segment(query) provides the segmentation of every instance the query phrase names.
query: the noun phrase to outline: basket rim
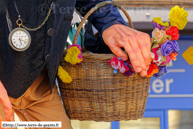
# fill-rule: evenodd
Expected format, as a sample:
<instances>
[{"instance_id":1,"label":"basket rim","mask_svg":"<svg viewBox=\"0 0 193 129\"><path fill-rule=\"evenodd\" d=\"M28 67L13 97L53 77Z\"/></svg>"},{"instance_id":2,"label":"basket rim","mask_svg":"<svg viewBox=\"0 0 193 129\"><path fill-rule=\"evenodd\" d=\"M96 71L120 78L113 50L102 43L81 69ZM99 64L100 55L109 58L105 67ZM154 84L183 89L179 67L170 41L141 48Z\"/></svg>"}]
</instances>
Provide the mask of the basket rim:
<instances>
[{"instance_id":1,"label":"basket rim","mask_svg":"<svg viewBox=\"0 0 193 129\"><path fill-rule=\"evenodd\" d=\"M82 52L81 55L83 56L83 60L85 58L90 59L91 57L91 59L106 60L110 60L117 55L110 53L103 54L105 53L101 54L97 53L92 53L87 50L85 49L87 48L82 48ZM67 50L64 50L63 55L64 58L67 52Z\"/></svg>"}]
</instances>

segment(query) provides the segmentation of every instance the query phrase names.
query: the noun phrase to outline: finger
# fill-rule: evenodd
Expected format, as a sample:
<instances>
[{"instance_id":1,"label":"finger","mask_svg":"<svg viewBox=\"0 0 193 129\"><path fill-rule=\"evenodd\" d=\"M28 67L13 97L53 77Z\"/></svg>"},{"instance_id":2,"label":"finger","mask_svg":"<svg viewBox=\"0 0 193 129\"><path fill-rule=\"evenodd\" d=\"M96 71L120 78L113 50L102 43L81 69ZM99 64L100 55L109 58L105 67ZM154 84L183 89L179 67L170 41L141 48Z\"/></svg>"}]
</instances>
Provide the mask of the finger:
<instances>
[{"instance_id":1,"label":"finger","mask_svg":"<svg viewBox=\"0 0 193 129\"><path fill-rule=\"evenodd\" d=\"M131 45L131 46L135 52L140 64L142 70L146 70L146 67L145 62L143 57L142 52L140 49L139 43L137 39L133 36L131 36L129 37L129 41Z\"/></svg>"},{"instance_id":2,"label":"finger","mask_svg":"<svg viewBox=\"0 0 193 129\"><path fill-rule=\"evenodd\" d=\"M145 65L146 69L145 69L146 71L149 67L150 59L150 51L148 47L149 47L147 42L146 44L144 39L146 38L146 37L139 35L138 35L136 36L140 47L143 58L145 62Z\"/></svg>"},{"instance_id":3,"label":"finger","mask_svg":"<svg viewBox=\"0 0 193 129\"><path fill-rule=\"evenodd\" d=\"M147 45L147 50L149 59L147 60L149 60L148 63L148 68L149 70L149 65L151 58L151 45L150 36L147 34L145 42L147 44L146 47Z\"/></svg>"},{"instance_id":4,"label":"finger","mask_svg":"<svg viewBox=\"0 0 193 129\"><path fill-rule=\"evenodd\" d=\"M140 73L141 78L142 77L146 77L147 75L147 71L146 70L142 70Z\"/></svg>"},{"instance_id":5,"label":"finger","mask_svg":"<svg viewBox=\"0 0 193 129\"><path fill-rule=\"evenodd\" d=\"M152 55L150 54L151 52L151 40L149 35L145 33L143 33L143 34L145 38L144 41L146 42L144 42L146 45L149 55Z\"/></svg>"},{"instance_id":6,"label":"finger","mask_svg":"<svg viewBox=\"0 0 193 129\"><path fill-rule=\"evenodd\" d=\"M0 80L0 102L2 105L4 109L5 114L5 118L8 122L9 121L13 119L13 115L12 106L7 94L7 92L2 83L1 82Z\"/></svg>"},{"instance_id":7,"label":"finger","mask_svg":"<svg viewBox=\"0 0 193 129\"><path fill-rule=\"evenodd\" d=\"M128 60L128 56L127 55L120 47L116 46L109 46L109 47L113 53L124 61Z\"/></svg>"},{"instance_id":8,"label":"finger","mask_svg":"<svg viewBox=\"0 0 193 129\"><path fill-rule=\"evenodd\" d=\"M0 117L0 129L7 129L2 127L2 122L3 120L1 116Z\"/></svg>"},{"instance_id":9,"label":"finger","mask_svg":"<svg viewBox=\"0 0 193 129\"><path fill-rule=\"evenodd\" d=\"M4 100L1 102L4 110L5 116L6 121L12 121L13 119L13 113L12 106L9 100L8 101Z\"/></svg>"},{"instance_id":10,"label":"finger","mask_svg":"<svg viewBox=\"0 0 193 129\"><path fill-rule=\"evenodd\" d=\"M147 38L145 38L145 43L147 46L148 50L152 50L151 49L150 36L148 34L144 33L141 32L131 28L127 27L120 27L122 28L118 30L120 31L121 30L126 33L130 35L135 35L139 34L140 35L145 35L143 36ZM122 24L121 26L123 26Z\"/></svg>"},{"instance_id":11,"label":"finger","mask_svg":"<svg viewBox=\"0 0 193 129\"><path fill-rule=\"evenodd\" d=\"M13 119L13 113L12 108L8 107L5 109L4 108L5 117L6 121L12 121Z\"/></svg>"},{"instance_id":12,"label":"finger","mask_svg":"<svg viewBox=\"0 0 193 129\"><path fill-rule=\"evenodd\" d=\"M114 37L115 43L116 43L118 47L122 47L125 48L125 45L128 44L129 40L128 39L129 36L132 36L124 30L119 26L117 27L118 26L114 27L117 32L117 33L118 34L114 35L113 39ZM140 68L136 68L136 71L140 71L142 69ZM138 62L137 61L133 61L133 63L138 65ZM128 57L125 53L126 58L128 58ZM131 34L135 34L133 33L131 32ZM125 61L127 60L122 59ZM125 27L126 26L122 27L125 28Z\"/></svg>"},{"instance_id":13,"label":"finger","mask_svg":"<svg viewBox=\"0 0 193 129\"><path fill-rule=\"evenodd\" d=\"M113 53L124 61L128 60L128 57L127 54L120 48L124 46L118 42L121 40L122 36L115 28L114 34L115 33L112 38L106 38L108 39L104 38L105 40L104 41L107 46L111 49L112 53Z\"/></svg>"},{"instance_id":14,"label":"finger","mask_svg":"<svg viewBox=\"0 0 193 129\"><path fill-rule=\"evenodd\" d=\"M147 70L149 67L150 56L148 55L150 55L150 51L148 52L149 49L147 50L148 47L150 47L150 44L149 44L145 42L145 43L144 45L144 39L143 42L142 40L143 44L139 44L144 46L140 46L140 48L142 52L141 52L138 54L136 55L141 55L143 56L139 56L140 62L144 62L142 65L142 69ZM122 36L123 37L127 37L133 35L140 35L140 34L144 36L141 36L147 40L146 36L147 37L148 37L147 34L143 33L139 33L139 32L133 29L126 27L115 27L115 28ZM122 42L119 43L121 44L119 45L124 46L125 42L120 43ZM142 73L145 75L145 72ZM148 46L146 46L147 44Z\"/></svg>"},{"instance_id":15,"label":"finger","mask_svg":"<svg viewBox=\"0 0 193 129\"><path fill-rule=\"evenodd\" d=\"M151 59L151 45L150 36L148 35L145 41L147 44L147 48L150 59Z\"/></svg>"},{"instance_id":16,"label":"finger","mask_svg":"<svg viewBox=\"0 0 193 129\"><path fill-rule=\"evenodd\" d=\"M125 48L124 46L125 50L129 56L131 63L135 72L140 72L141 70L141 66L138 58L135 52L131 46L131 44L128 37L127 36L128 42L129 43L125 44Z\"/></svg>"}]
</instances>

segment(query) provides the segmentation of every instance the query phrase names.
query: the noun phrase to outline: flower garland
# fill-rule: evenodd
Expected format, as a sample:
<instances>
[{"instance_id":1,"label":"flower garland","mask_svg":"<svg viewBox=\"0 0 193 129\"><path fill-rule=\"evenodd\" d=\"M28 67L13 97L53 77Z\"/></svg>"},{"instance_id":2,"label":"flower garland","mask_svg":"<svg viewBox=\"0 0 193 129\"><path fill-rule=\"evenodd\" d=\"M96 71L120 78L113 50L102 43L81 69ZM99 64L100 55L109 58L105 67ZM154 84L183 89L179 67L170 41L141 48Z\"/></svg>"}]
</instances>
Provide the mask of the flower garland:
<instances>
[{"instance_id":1,"label":"flower garland","mask_svg":"<svg viewBox=\"0 0 193 129\"><path fill-rule=\"evenodd\" d=\"M154 28L152 32L151 47L151 60L150 64L149 69L147 72L147 77L151 77L153 76L157 78L159 78L169 72L167 65L171 60L175 61L179 51L179 46L176 40L180 39L179 38L179 30L181 30L186 26L188 19L187 21L188 12L178 6L175 6L170 10L169 19L171 26L169 26L169 22L165 22L165 23L162 22L160 17L157 17L153 18L152 22L151 22ZM130 62L128 61L125 62L121 60L121 59L117 57L113 57L108 63L114 68L114 72L116 75L117 71L118 71L122 73L127 76L131 76L134 72L134 71Z\"/></svg>"},{"instance_id":2,"label":"flower garland","mask_svg":"<svg viewBox=\"0 0 193 129\"><path fill-rule=\"evenodd\" d=\"M71 45L67 48L67 53L64 59L65 61L71 63L73 65L75 65L82 62L83 60L81 53L82 53L81 51L81 47L79 45L75 44ZM68 72L63 69L62 66L59 66L58 68L58 72L57 74L60 79L65 83L71 83L72 79L71 77L68 73Z\"/></svg>"}]
</instances>

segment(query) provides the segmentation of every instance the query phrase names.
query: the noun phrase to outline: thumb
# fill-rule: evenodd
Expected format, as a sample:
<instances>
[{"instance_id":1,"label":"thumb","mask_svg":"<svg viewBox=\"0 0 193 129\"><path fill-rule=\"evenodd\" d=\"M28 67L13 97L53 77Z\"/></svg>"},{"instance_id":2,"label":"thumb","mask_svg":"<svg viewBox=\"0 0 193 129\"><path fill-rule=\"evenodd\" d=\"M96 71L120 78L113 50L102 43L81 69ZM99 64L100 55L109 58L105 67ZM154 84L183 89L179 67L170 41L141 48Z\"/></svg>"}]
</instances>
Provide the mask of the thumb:
<instances>
[{"instance_id":1,"label":"thumb","mask_svg":"<svg viewBox=\"0 0 193 129\"><path fill-rule=\"evenodd\" d=\"M2 127L2 122L3 120L1 116L0 117L0 129L7 129Z\"/></svg>"},{"instance_id":2,"label":"thumb","mask_svg":"<svg viewBox=\"0 0 193 129\"><path fill-rule=\"evenodd\" d=\"M7 102L3 101L2 104L4 109L5 117L6 121L12 121L13 119L13 113L12 106L10 102Z\"/></svg>"},{"instance_id":3,"label":"thumb","mask_svg":"<svg viewBox=\"0 0 193 129\"><path fill-rule=\"evenodd\" d=\"M5 117L7 121L11 121L13 119L13 115L12 106L10 101L8 97L7 91L6 90L0 80L0 102L2 105L5 113Z\"/></svg>"}]
</instances>

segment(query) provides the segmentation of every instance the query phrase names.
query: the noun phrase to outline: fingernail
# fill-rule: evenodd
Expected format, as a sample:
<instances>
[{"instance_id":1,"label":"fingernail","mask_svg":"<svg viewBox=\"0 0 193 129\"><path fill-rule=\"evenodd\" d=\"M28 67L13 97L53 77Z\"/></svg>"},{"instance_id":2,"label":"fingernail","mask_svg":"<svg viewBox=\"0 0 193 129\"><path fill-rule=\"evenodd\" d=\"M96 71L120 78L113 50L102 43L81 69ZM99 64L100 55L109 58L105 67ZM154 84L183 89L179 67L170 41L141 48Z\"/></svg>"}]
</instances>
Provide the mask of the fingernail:
<instances>
[{"instance_id":1,"label":"fingernail","mask_svg":"<svg viewBox=\"0 0 193 129\"><path fill-rule=\"evenodd\" d=\"M136 72L140 72L141 70L141 68L139 66L137 69L136 67Z\"/></svg>"},{"instance_id":2,"label":"fingernail","mask_svg":"<svg viewBox=\"0 0 193 129\"><path fill-rule=\"evenodd\" d=\"M125 61L126 61L126 58L125 57L121 57L122 60Z\"/></svg>"},{"instance_id":3,"label":"fingernail","mask_svg":"<svg viewBox=\"0 0 193 129\"><path fill-rule=\"evenodd\" d=\"M147 72L146 71L142 71L141 75L144 77L147 76Z\"/></svg>"}]
</instances>

